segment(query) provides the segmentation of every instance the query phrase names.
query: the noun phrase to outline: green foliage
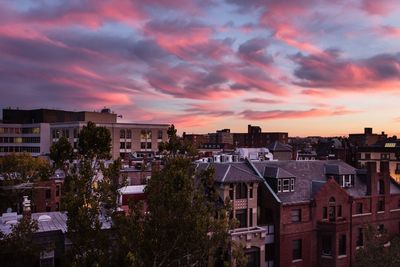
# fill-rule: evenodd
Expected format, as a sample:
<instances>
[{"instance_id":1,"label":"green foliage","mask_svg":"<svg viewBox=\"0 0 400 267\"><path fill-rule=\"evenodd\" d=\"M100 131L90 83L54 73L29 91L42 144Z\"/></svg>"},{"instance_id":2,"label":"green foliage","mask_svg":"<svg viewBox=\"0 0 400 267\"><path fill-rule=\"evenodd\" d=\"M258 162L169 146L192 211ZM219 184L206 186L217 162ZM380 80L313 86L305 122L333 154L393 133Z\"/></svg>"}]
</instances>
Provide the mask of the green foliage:
<instances>
[{"instance_id":1,"label":"green foliage","mask_svg":"<svg viewBox=\"0 0 400 267\"><path fill-rule=\"evenodd\" d=\"M390 240L386 232L381 232L377 230L374 226L370 225L366 228L365 234L365 238L364 247L360 248L356 251L355 258L354 267L391 267L400 266L400 240L398 236L391 239Z\"/></svg>"},{"instance_id":2,"label":"green foliage","mask_svg":"<svg viewBox=\"0 0 400 267\"><path fill-rule=\"evenodd\" d=\"M168 128L167 132L169 140L168 142L163 142L159 143L159 147L158 148L160 152L169 155L173 156L180 155L184 155L193 156L197 155L197 150L193 147L191 143L182 141L182 138L177 135L177 130L176 130L174 125L173 124Z\"/></svg>"},{"instance_id":3,"label":"green foliage","mask_svg":"<svg viewBox=\"0 0 400 267\"><path fill-rule=\"evenodd\" d=\"M50 151L50 158L54 163L54 167L57 169L64 169L65 162L66 163L70 161L74 158L73 148L66 137L61 137L58 141L51 146Z\"/></svg>"},{"instance_id":4,"label":"green foliage","mask_svg":"<svg viewBox=\"0 0 400 267\"><path fill-rule=\"evenodd\" d=\"M20 220L18 224L12 225L11 234L5 235L0 231L0 258L1 266L7 267L16 266L31 266L33 262L37 261L40 251L40 247L33 242L33 234L38 230L37 222L26 217L25 217Z\"/></svg>"},{"instance_id":5,"label":"green foliage","mask_svg":"<svg viewBox=\"0 0 400 267\"><path fill-rule=\"evenodd\" d=\"M217 193L213 187L213 170L208 170L197 175L190 160L182 157L170 157L163 169L154 173L149 181L145 191L147 198L147 212L143 213L141 206L133 205L131 214L118 220L119 235L117 239L122 240L120 250L124 252L125 265L130 262L130 266L212 266L217 261L227 259L224 257L230 246L230 238L228 230L232 228L232 223L229 217L230 205L220 201Z\"/></svg>"},{"instance_id":6,"label":"green foliage","mask_svg":"<svg viewBox=\"0 0 400 267\"><path fill-rule=\"evenodd\" d=\"M87 126L84 126L80 132L78 138L79 138L78 145L79 155L84 158L91 159L97 158L98 159L110 159L111 139L111 135L108 129L104 127L100 127L96 126L93 122L88 122Z\"/></svg>"},{"instance_id":7,"label":"green foliage","mask_svg":"<svg viewBox=\"0 0 400 267\"><path fill-rule=\"evenodd\" d=\"M67 258L68 265L75 266L112 266L112 256L114 252L112 240L108 231L104 229L103 222L116 211L119 183L119 172L121 165L120 161L115 161L106 166L104 160L110 157L111 140L109 131L103 127L98 127L93 123L89 122L87 127L83 128L79 135L79 149L77 155L77 163L67 165L64 169L66 173L65 186L65 193L63 197L63 207L68 213L68 218L67 225L68 229L67 236L72 242L72 247ZM70 159L61 156L59 162L72 161L72 154Z\"/></svg>"},{"instance_id":8,"label":"green foliage","mask_svg":"<svg viewBox=\"0 0 400 267\"><path fill-rule=\"evenodd\" d=\"M47 180L51 174L50 170L51 170L50 166L47 160L37 157L33 157L28 153L15 153L0 158L0 174L7 180L14 184L38 180Z\"/></svg>"}]
</instances>

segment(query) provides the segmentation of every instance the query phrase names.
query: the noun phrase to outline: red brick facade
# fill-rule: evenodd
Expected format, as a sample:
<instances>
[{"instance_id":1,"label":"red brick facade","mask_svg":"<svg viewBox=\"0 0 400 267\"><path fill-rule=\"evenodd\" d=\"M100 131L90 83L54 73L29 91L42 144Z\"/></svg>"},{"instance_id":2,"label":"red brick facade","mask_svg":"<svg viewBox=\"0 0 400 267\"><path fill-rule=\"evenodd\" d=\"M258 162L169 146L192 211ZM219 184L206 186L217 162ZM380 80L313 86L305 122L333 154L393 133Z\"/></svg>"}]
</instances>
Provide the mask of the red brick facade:
<instances>
[{"instance_id":1,"label":"red brick facade","mask_svg":"<svg viewBox=\"0 0 400 267\"><path fill-rule=\"evenodd\" d=\"M276 266L306 266L343 267L352 266L356 250L364 244L364 232L368 225L383 227L390 237L400 232L400 193L388 174L386 166L381 166L381 173L377 173L375 164L370 164L368 174L355 181L361 184L356 184L351 188L344 188L333 178L327 177L327 181L323 183L309 200L296 203L281 203L271 196L263 201L268 201L266 207L278 215L274 214L276 234ZM366 188L367 195L354 196L360 193L355 191L362 191L359 187ZM294 250L301 242L301 250ZM267 191L267 195L272 193Z\"/></svg>"}]
</instances>

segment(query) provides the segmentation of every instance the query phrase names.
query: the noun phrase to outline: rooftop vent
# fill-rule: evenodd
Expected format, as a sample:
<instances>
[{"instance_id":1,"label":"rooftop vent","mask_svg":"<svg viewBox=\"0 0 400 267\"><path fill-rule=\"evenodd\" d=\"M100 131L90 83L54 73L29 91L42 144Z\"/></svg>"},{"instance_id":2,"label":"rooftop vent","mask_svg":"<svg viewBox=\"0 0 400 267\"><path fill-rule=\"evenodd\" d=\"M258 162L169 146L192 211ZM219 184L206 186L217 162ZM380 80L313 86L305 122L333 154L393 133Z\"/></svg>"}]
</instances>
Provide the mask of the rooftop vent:
<instances>
[{"instance_id":1,"label":"rooftop vent","mask_svg":"<svg viewBox=\"0 0 400 267\"><path fill-rule=\"evenodd\" d=\"M38 219L39 222L46 222L51 221L52 218L48 215L40 215Z\"/></svg>"}]
</instances>

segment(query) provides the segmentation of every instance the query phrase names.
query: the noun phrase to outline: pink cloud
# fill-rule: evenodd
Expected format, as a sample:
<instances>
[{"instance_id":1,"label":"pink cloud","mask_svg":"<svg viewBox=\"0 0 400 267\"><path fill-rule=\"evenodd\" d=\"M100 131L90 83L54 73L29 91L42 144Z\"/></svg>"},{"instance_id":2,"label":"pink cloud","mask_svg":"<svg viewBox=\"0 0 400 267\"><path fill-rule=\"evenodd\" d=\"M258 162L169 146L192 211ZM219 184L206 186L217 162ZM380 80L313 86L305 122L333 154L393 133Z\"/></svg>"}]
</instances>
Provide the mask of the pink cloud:
<instances>
[{"instance_id":1,"label":"pink cloud","mask_svg":"<svg viewBox=\"0 0 400 267\"><path fill-rule=\"evenodd\" d=\"M321 109L315 108L307 110L273 110L263 111L245 110L239 114L244 118L250 120L267 120L290 119L296 119L318 117L333 116L351 114L357 112L340 107L333 109Z\"/></svg>"},{"instance_id":2,"label":"pink cloud","mask_svg":"<svg viewBox=\"0 0 400 267\"><path fill-rule=\"evenodd\" d=\"M378 89L385 90L396 90L400 84L400 57L397 55L383 54L360 60L345 59L341 58L338 51L331 50L322 53L305 56L298 54L291 58L298 66L294 73L298 80L294 83L303 87L316 88L326 88L348 90L374 90ZM309 90L304 93L315 95L319 91L313 90Z\"/></svg>"}]
</instances>

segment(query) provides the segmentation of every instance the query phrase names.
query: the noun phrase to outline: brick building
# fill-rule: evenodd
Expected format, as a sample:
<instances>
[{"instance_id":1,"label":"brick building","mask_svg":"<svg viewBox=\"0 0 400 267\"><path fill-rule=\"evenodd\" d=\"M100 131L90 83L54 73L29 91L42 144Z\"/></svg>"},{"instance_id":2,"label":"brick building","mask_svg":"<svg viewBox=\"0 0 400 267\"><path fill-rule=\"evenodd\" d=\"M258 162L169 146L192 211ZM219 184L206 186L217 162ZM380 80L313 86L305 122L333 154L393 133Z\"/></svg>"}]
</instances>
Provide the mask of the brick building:
<instances>
[{"instance_id":1,"label":"brick building","mask_svg":"<svg viewBox=\"0 0 400 267\"><path fill-rule=\"evenodd\" d=\"M288 132L262 132L261 127L257 126L248 125L248 129L247 133L233 133L233 143L235 147L265 147L270 144L276 141L284 144L288 144Z\"/></svg>"},{"instance_id":2,"label":"brick building","mask_svg":"<svg viewBox=\"0 0 400 267\"><path fill-rule=\"evenodd\" d=\"M266 183L260 187L258 203L259 207L258 224L262 225L273 223L275 227L275 259L275 266L352 266L356 249L364 244L364 231L369 224L386 230L390 237L399 233L400 211L400 187L390 178L387 164L383 163L380 168L381 172L377 174L375 163L369 164L369 173L361 172L341 161L294 161L258 162L252 163Z\"/></svg>"},{"instance_id":3,"label":"brick building","mask_svg":"<svg viewBox=\"0 0 400 267\"><path fill-rule=\"evenodd\" d=\"M248 256L248 267L265 267L269 264L273 264L272 259L269 262L264 260L269 257L266 247L270 247L274 240L274 229L273 225L266 225L260 226L257 221L258 197L258 186L263 180L255 171L250 162L247 160L243 162L211 163L201 163L197 164L197 170L203 170L212 167L215 171L214 180L221 199L222 200L229 198L232 202L232 216L236 218L239 224L237 228L231 231L231 237L235 242L244 246L246 255Z\"/></svg>"}]
</instances>

